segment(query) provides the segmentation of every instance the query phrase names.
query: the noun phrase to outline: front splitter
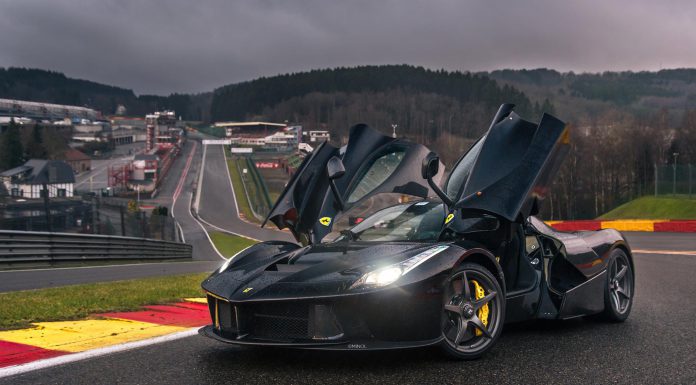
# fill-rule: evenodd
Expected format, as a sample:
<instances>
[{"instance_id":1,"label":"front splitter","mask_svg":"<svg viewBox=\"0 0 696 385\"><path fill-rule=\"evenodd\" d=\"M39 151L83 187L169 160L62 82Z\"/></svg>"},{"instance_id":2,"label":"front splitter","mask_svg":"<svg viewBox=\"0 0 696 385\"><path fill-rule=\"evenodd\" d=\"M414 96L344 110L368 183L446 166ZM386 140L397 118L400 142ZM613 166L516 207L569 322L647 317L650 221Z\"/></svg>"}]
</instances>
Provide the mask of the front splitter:
<instances>
[{"instance_id":1,"label":"front splitter","mask_svg":"<svg viewBox=\"0 0 696 385\"><path fill-rule=\"evenodd\" d=\"M208 325L199 329L199 334L216 340L221 342L238 345L257 346L288 348L318 350L349 351L363 350L365 351L388 350L418 348L436 345L442 341L442 337L430 340L420 341L409 341L403 342L372 340L344 341L288 342L280 342L260 340L247 338L237 339L230 339L222 337L216 333L213 325Z\"/></svg>"}]
</instances>

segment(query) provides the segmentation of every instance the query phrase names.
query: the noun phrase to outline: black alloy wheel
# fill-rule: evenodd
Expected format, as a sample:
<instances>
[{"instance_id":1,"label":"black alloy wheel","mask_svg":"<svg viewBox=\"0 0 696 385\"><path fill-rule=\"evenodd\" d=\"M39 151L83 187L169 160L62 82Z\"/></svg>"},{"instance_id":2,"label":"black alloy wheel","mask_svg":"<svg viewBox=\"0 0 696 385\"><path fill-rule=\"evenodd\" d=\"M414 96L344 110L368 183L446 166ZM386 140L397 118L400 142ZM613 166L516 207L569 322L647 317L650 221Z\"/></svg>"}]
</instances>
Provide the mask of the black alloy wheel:
<instances>
[{"instance_id":1,"label":"black alloy wheel","mask_svg":"<svg viewBox=\"0 0 696 385\"><path fill-rule=\"evenodd\" d=\"M615 322L622 322L627 319L631 311L634 294L634 273L629 258L623 250L617 248L612 251L608 264L607 271L607 279L605 289L605 304L604 315L607 320Z\"/></svg>"},{"instance_id":2,"label":"black alloy wheel","mask_svg":"<svg viewBox=\"0 0 696 385\"><path fill-rule=\"evenodd\" d=\"M444 301L442 319L442 333L443 337L442 346L445 352L451 356L460 359L469 360L479 358L493 346L502 332L505 310L505 301L504 294L498 282L490 272L482 266L472 263L464 263L448 278L444 290Z\"/></svg>"}]
</instances>

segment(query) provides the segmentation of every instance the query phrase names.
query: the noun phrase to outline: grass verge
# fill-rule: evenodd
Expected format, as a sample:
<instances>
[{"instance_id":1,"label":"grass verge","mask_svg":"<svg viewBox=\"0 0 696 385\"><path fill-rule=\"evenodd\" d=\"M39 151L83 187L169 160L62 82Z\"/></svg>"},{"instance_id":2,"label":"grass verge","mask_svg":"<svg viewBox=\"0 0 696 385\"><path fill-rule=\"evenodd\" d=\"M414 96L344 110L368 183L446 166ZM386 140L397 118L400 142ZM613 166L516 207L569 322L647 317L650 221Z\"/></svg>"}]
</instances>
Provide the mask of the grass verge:
<instances>
[{"instance_id":1,"label":"grass verge","mask_svg":"<svg viewBox=\"0 0 696 385\"><path fill-rule=\"evenodd\" d=\"M228 171L231 178L235 194L236 200L240 213L244 214L244 215L248 221L258 222L251 209L250 204L245 193L243 182L237 168L237 164L238 160L228 158L227 161Z\"/></svg>"},{"instance_id":2,"label":"grass verge","mask_svg":"<svg viewBox=\"0 0 696 385\"><path fill-rule=\"evenodd\" d=\"M215 246L222 255L228 258L243 249L256 243L255 241L245 238L221 232L210 232L209 234Z\"/></svg>"},{"instance_id":3,"label":"grass verge","mask_svg":"<svg viewBox=\"0 0 696 385\"><path fill-rule=\"evenodd\" d=\"M604 219L608 220L619 219L696 219L696 199L690 199L686 196L682 197L678 196L674 197L662 197L646 196L628 202L602 215L597 219Z\"/></svg>"},{"instance_id":4,"label":"grass verge","mask_svg":"<svg viewBox=\"0 0 696 385\"><path fill-rule=\"evenodd\" d=\"M192 274L109 282L75 285L60 287L4 293L0 293L0 329L11 329L27 327L32 322L69 320L85 318L91 314L104 312L136 310L145 305L159 304L175 302L188 297L199 297L203 295L200 285L201 281L207 277L208 273Z\"/></svg>"}]
</instances>

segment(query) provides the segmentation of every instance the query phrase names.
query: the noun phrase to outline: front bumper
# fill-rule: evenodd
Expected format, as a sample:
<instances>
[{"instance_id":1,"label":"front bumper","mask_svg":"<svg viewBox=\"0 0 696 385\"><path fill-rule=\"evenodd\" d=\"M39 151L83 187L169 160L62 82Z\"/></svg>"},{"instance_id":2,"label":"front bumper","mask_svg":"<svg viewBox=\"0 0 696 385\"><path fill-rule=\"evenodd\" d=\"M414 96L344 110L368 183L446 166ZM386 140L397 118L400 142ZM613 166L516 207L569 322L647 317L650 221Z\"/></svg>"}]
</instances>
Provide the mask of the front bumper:
<instances>
[{"instance_id":1,"label":"front bumper","mask_svg":"<svg viewBox=\"0 0 696 385\"><path fill-rule=\"evenodd\" d=\"M208 325L199 329L199 334L206 337L214 339L221 342L244 346L258 346L301 349L320 350L382 350L403 349L425 347L439 344L442 340L442 337L421 341L408 341L404 342L392 341L368 340L345 341L325 342L281 342L261 340L256 340L252 338L237 338L233 339L222 337L213 325Z\"/></svg>"},{"instance_id":2,"label":"front bumper","mask_svg":"<svg viewBox=\"0 0 696 385\"><path fill-rule=\"evenodd\" d=\"M243 345L278 346L337 350L388 349L426 346L438 343L441 338L441 293L425 289L423 284L351 296L345 296L262 301L233 301L208 293L208 301L212 324L200 330L201 334L221 341Z\"/></svg>"}]
</instances>

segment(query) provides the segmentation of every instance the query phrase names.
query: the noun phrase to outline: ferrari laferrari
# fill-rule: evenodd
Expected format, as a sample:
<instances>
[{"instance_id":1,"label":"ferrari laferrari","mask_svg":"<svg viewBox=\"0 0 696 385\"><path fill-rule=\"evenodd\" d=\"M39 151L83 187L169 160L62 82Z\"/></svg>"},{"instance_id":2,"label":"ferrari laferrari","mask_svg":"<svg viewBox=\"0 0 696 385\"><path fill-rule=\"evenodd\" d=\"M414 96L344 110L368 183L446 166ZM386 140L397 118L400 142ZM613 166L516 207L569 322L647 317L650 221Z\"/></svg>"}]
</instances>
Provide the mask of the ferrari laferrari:
<instances>
[{"instance_id":1,"label":"ferrari laferrari","mask_svg":"<svg viewBox=\"0 0 696 385\"><path fill-rule=\"evenodd\" d=\"M473 144L445 176L439 157L421 144L384 135L363 124L351 127L347 144L339 148L325 141L306 157L292 177L265 220L291 232L297 242L273 241L259 242L233 256L203 282L212 322L199 330L202 335L230 344L334 350L370 350L441 346L445 353L459 359L476 359L494 347L506 323L538 319L564 319L595 315L611 322L623 322L631 312L634 290L634 268L631 251L625 238L613 229L572 233L556 231L535 216L570 145L570 135L565 123L545 113L537 124L523 119L514 112L512 104L502 104L484 136Z\"/></svg>"}]
</instances>

